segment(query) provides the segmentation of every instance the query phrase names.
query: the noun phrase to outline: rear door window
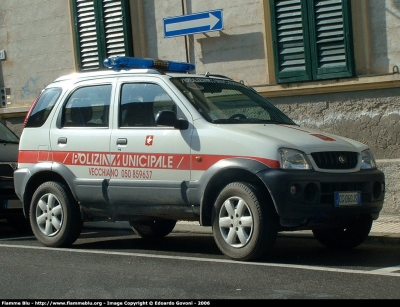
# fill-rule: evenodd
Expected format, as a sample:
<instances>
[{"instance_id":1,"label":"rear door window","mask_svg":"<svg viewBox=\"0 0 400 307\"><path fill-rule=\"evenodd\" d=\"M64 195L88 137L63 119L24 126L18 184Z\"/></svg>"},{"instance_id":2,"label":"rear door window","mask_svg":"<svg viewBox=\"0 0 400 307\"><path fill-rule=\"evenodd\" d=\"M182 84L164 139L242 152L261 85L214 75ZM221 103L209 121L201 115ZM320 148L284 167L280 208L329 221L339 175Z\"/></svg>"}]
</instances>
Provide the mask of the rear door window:
<instances>
[{"instance_id":1,"label":"rear door window","mask_svg":"<svg viewBox=\"0 0 400 307\"><path fill-rule=\"evenodd\" d=\"M87 86L79 88L72 93L64 107L63 112L63 127L108 127L111 92L112 86L110 84L103 85Z\"/></svg>"}]
</instances>

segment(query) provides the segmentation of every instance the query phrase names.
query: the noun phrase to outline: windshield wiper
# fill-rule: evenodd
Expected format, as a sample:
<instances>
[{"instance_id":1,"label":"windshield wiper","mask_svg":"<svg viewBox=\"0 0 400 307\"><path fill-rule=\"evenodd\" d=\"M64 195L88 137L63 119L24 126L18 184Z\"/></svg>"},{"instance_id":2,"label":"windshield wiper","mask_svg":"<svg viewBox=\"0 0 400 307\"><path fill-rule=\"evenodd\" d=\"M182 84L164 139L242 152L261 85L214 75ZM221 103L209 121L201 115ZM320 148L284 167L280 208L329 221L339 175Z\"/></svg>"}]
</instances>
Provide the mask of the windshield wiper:
<instances>
[{"instance_id":1,"label":"windshield wiper","mask_svg":"<svg viewBox=\"0 0 400 307\"><path fill-rule=\"evenodd\" d=\"M249 124L247 123L256 124L281 124L292 125L291 123L283 122L284 121L269 120L257 119L253 118L239 119L234 118L232 119L221 119L213 120L213 123L230 124Z\"/></svg>"}]
</instances>

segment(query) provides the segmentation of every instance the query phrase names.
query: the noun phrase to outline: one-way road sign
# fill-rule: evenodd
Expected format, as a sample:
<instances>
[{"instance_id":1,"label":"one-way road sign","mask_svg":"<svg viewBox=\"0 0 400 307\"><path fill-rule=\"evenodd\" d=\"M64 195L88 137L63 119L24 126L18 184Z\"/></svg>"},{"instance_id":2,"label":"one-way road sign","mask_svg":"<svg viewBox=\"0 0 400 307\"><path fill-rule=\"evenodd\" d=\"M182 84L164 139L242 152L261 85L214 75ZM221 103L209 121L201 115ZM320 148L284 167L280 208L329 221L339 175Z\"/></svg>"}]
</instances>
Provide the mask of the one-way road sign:
<instances>
[{"instance_id":1,"label":"one-way road sign","mask_svg":"<svg viewBox=\"0 0 400 307\"><path fill-rule=\"evenodd\" d=\"M200 33L214 31L223 30L223 22L222 9L218 10L210 11L186 15L164 18L164 38Z\"/></svg>"}]
</instances>

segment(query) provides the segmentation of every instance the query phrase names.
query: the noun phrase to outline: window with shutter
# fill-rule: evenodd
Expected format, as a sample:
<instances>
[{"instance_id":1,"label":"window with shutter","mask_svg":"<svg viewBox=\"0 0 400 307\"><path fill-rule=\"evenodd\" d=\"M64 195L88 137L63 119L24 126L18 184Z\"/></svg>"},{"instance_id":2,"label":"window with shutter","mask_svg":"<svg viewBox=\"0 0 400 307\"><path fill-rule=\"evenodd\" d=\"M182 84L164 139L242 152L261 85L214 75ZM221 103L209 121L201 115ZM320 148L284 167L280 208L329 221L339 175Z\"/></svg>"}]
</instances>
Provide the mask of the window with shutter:
<instances>
[{"instance_id":1,"label":"window with shutter","mask_svg":"<svg viewBox=\"0 0 400 307\"><path fill-rule=\"evenodd\" d=\"M95 70L106 69L103 64L104 59L113 56L133 56L133 46L131 32L131 27L129 9L129 4L127 0L73 0L73 8L76 44L76 51L79 71Z\"/></svg>"},{"instance_id":2,"label":"window with shutter","mask_svg":"<svg viewBox=\"0 0 400 307\"><path fill-rule=\"evenodd\" d=\"M270 0L272 38L273 39L275 74L278 83L297 82L337 78L352 77L354 73L353 46L351 24L350 1L346 0Z\"/></svg>"}]
</instances>

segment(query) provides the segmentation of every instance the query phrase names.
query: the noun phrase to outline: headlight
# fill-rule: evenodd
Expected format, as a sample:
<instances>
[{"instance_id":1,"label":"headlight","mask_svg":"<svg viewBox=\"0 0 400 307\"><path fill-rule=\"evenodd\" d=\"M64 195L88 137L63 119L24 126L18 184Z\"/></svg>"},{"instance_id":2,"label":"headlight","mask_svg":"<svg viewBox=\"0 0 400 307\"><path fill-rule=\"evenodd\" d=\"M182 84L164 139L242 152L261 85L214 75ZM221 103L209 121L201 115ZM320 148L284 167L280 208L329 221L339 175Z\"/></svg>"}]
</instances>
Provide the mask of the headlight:
<instances>
[{"instance_id":1,"label":"headlight","mask_svg":"<svg viewBox=\"0 0 400 307\"><path fill-rule=\"evenodd\" d=\"M299 151L293 149L285 148L280 148L279 150L280 160L280 164L282 169L300 169L307 170L312 169L311 163L308 160L305 154Z\"/></svg>"},{"instance_id":2,"label":"headlight","mask_svg":"<svg viewBox=\"0 0 400 307\"><path fill-rule=\"evenodd\" d=\"M374 169L377 167L376 164L375 160L371 151L369 150L371 149L368 149L361 152L362 164L362 169Z\"/></svg>"}]
</instances>

